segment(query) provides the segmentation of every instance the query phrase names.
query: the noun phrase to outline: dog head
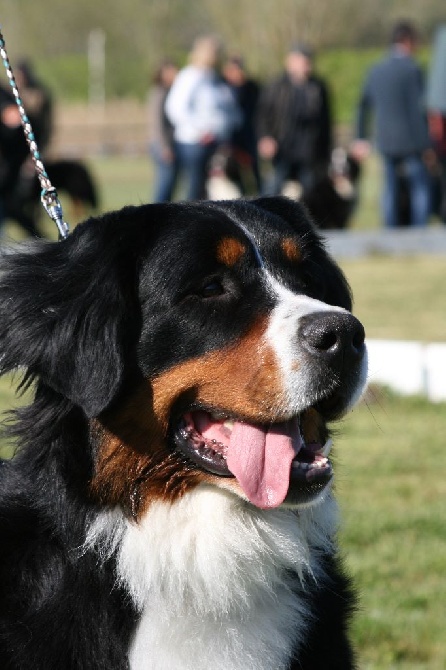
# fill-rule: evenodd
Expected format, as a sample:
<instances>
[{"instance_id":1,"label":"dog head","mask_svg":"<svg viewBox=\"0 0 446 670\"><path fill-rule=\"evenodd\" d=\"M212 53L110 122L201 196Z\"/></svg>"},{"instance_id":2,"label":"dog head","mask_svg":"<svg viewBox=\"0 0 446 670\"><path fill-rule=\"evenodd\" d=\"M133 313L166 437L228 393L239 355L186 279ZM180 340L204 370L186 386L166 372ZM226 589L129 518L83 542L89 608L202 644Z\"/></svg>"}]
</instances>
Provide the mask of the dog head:
<instances>
[{"instance_id":1,"label":"dog head","mask_svg":"<svg viewBox=\"0 0 446 670\"><path fill-rule=\"evenodd\" d=\"M243 202L149 205L133 207L82 223L63 243L33 242L25 252L5 254L0 289L0 345L3 371L22 366L53 394L81 408L89 423L94 464L89 493L104 505L119 505L137 517L155 499L175 500L200 483L220 487L261 508L307 504L317 498L332 479L331 463L324 454L329 439L328 421L341 417L360 395L367 374L363 327L351 313L351 295L341 271L329 257L300 205L279 197Z\"/></svg>"}]
</instances>

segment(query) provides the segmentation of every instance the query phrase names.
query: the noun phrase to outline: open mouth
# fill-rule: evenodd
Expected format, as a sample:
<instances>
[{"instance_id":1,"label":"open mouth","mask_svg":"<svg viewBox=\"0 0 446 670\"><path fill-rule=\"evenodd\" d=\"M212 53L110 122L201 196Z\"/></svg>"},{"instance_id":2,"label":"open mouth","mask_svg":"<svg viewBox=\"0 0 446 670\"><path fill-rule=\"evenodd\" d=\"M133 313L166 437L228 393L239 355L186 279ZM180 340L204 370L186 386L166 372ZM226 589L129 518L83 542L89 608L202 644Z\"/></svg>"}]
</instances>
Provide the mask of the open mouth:
<instances>
[{"instance_id":1,"label":"open mouth","mask_svg":"<svg viewBox=\"0 0 446 670\"><path fill-rule=\"evenodd\" d=\"M202 410L196 410L184 413L175 432L175 442L178 449L203 470L220 477L235 477L248 500L260 508L276 507L283 503L298 504L309 502L322 492L332 477L332 467L328 457L331 446L331 439L315 438L315 430L306 431L310 409L286 421L266 425L249 423Z\"/></svg>"}]
</instances>

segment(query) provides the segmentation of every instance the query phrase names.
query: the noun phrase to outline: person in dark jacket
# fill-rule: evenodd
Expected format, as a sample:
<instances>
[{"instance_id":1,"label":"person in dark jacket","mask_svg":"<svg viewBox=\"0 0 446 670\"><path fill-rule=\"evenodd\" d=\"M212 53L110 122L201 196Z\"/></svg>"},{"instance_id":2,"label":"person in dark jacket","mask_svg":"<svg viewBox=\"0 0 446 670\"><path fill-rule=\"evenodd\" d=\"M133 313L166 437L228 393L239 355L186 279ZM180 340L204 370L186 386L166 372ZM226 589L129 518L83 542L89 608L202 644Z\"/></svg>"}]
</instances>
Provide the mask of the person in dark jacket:
<instances>
[{"instance_id":1,"label":"person in dark jacket","mask_svg":"<svg viewBox=\"0 0 446 670\"><path fill-rule=\"evenodd\" d=\"M28 156L29 152L24 133L22 129L19 111L14 98L9 88L0 85L0 227L5 217L11 196L16 186L19 177L20 169Z\"/></svg>"},{"instance_id":2,"label":"person in dark jacket","mask_svg":"<svg viewBox=\"0 0 446 670\"><path fill-rule=\"evenodd\" d=\"M303 45L294 45L285 58L285 72L264 88L260 97L257 116L258 150L261 158L272 161L273 169L272 179L266 180L264 192L269 195L275 195L280 193L286 180L290 178L296 178L304 191L310 188L319 175L326 172L330 158L332 146L332 128L330 98L327 86L324 81L313 73L313 55L309 48Z\"/></svg>"},{"instance_id":3,"label":"person in dark jacket","mask_svg":"<svg viewBox=\"0 0 446 670\"><path fill-rule=\"evenodd\" d=\"M51 92L40 80L36 75L34 67L30 61L25 59L18 62L15 68L15 77L21 99L32 127L35 138L41 155L45 153L50 143L53 131L53 102Z\"/></svg>"},{"instance_id":4,"label":"person in dark jacket","mask_svg":"<svg viewBox=\"0 0 446 670\"><path fill-rule=\"evenodd\" d=\"M391 228L400 225L399 216L401 209L399 205L400 179L402 175L408 187L410 204L410 223L414 226L423 226L427 224L430 208L430 188L429 175L425 163L430 146L424 102L424 92L423 73L413 57L419 39L416 30L410 22L399 22L393 27L390 53L371 68L366 78L358 106L357 127L357 139L352 148L357 158L365 158L371 149L368 141L370 113L374 113L375 120L376 146L382 157L384 172L384 183L382 203L382 214L385 225Z\"/></svg>"},{"instance_id":5,"label":"person in dark jacket","mask_svg":"<svg viewBox=\"0 0 446 670\"><path fill-rule=\"evenodd\" d=\"M446 224L446 23L437 29L434 41L427 85L426 103L428 116L430 136L437 159L436 169L439 176L439 192L436 199L436 212L440 217L443 223Z\"/></svg>"},{"instance_id":6,"label":"person in dark jacket","mask_svg":"<svg viewBox=\"0 0 446 670\"><path fill-rule=\"evenodd\" d=\"M165 60L159 66L153 78L153 85L150 89L147 102L149 134L149 151L154 164L154 175L153 202L167 202L172 200L173 195L177 180L178 166L174 148L173 127L167 118L165 111L165 101L178 72L177 66L171 60Z\"/></svg>"},{"instance_id":7,"label":"person in dark jacket","mask_svg":"<svg viewBox=\"0 0 446 670\"><path fill-rule=\"evenodd\" d=\"M223 68L223 77L231 89L239 107L241 115L241 124L233 130L230 140L231 147L236 163L239 167L236 181L242 194L246 194L249 190L245 185L242 173L247 171L251 173L253 182L257 192L261 192L261 180L257 150L257 142L255 126L255 120L260 90L258 83L248 76L243 59L238 56L231 56L225 62Z\"/></svg>"},{"instance_id":8,"label":"person in dark jacket","mask_svg":"<svg viewBox=\"0 0 446 670\"><path fill-rule=\"evenodd\" d=\"M5 90L3 86L0 91L0 220L9 217L15 219L29 236L40 236L33 217L27 210L27 203L31 200L35 182L35 172L23 130L21 126L20 117L16 102L10 89ZM26 60L18 62L15 68L15 77L20 96L28 118L41 156L45 153L50 141L52 132L52 97L46 86L36 77L32 64Z\"/></svg>"}]
</instances>

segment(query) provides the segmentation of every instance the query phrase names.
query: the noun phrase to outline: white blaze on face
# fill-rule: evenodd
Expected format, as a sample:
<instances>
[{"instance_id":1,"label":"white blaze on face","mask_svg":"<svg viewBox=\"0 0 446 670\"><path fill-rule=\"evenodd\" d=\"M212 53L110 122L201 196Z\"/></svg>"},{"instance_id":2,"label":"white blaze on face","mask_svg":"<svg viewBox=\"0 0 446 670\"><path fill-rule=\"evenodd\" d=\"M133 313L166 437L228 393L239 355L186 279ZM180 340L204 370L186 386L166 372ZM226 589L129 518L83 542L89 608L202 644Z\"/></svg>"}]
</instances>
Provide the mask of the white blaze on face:
<instances>
[{"instance_id":1,"label":"white blaze on face","mask_svg":"<svg viewBox=\"0 0 446 670\"><path fill-rule=\"evenodd\" d=\"M293 293L268 273L266 273L268 285L271 292L276 297L277 303L270 316L268 327L265 334L265 342L274 352L283 375L284 386L291 413L299 412L308 407L310 397L312 403L318 400L317 394L318 390L314 386L314 377L299 345L298 338L299 323L302 318L313 313L328 312L347 312L343 308L330 305L307 296ZM321 395L325 389L320 388L319 391Z\"/></svg>"},{"instance_id":2,"label":"white blaze on face","mask_svg":"<svg viewBox=\"0 0 446 670\"><path fill-rule=\"evenodd\" d=\"M283 376L284 399L281 414L290 418L327 395L327 387L315 387L314 373L310 368L310 359L304 355L298 341L299 321L304 317L313 313L328 312L350 313L346 309L328 304L301 294L297 294L286 287L272 275L267 269L253 235L239 222L235 222L248 238L252 246L259 266L263 271L267 289L277 302L271 313L268 326L264 338L265 347L269 347L274 353ZM354 406L361 396L367 382L368 362L367 351L365 349L358 376L356 386L345 410Z\"/></svg>"}]
</instances>

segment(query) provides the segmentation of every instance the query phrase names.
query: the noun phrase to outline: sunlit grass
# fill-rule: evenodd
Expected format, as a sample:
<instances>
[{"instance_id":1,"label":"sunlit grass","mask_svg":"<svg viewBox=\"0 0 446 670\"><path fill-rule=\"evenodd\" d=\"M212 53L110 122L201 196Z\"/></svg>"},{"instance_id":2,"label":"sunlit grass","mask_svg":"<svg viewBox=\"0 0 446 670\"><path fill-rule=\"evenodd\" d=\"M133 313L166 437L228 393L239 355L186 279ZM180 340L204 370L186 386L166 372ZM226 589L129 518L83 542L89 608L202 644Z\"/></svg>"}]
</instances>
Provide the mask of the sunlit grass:
<instances>
[{"instance_id":1,"label":"sunlit grass","mask_svg":"<svg viewBox=\"0 0 446 670\"><path fill-rule=\"evenodd\" d=\"M352 287L354 298L354 312L364 324L367 336L371 338L398 339L446 342L446 319L445 298L446 260L439 256L392 257L371 256L355 260L341 261L341 265Z\"/></svg>"},{"instance_id":2,"label":"sunlit grass","mask_svg":"<svg viewBox=\"0 0 446 670\"><path fill-rule=\"evenodd\" d=\"M446 451L444 447L446 404L431 404L420 398L399 398L389 393L379 394L375 400L369 395L368 403L356 408L345 421L338 441L338 493L343 514L341 541L348 565L359 588L361 607L354 624L354 637L359 649L361 669L386 670L393 668L439 670L446 667L446 640L444 633L446 610L446 534L445 511L446 487Z\"/></svg>"}]
</instances>

